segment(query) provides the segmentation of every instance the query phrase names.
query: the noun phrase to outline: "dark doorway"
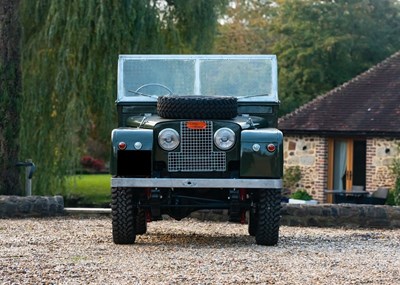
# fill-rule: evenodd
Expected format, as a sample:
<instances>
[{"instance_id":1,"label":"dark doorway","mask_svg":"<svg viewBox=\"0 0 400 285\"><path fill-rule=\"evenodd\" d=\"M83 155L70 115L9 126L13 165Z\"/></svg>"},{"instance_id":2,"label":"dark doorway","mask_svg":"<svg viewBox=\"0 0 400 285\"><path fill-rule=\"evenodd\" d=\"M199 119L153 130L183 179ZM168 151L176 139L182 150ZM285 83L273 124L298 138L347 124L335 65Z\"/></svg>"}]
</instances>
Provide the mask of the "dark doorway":
<instances>
[{"instance_id":1,"label":"dark doorway","mask_svg":"<svg viewBox=\"0 0 400 285\"><path fill-rule=\"evenodd\" d=\"M364 140L354 140L353 148L354 146L353 155L353 185L357 185L364 186L364 190L367 190L365 189L366 181L366 141Z\"/></svg>"}]
</instances>

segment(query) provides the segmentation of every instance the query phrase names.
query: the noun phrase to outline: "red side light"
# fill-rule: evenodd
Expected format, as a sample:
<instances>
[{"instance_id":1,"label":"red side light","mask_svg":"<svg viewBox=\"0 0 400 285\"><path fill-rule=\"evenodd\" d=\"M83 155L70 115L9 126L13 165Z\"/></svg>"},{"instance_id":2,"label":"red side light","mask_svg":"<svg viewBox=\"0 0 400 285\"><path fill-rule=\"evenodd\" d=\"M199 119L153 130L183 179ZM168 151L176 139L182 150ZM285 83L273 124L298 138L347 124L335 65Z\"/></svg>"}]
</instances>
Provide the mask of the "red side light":
<instances>
[{"instance_id":1,"label":"red side light","mask_svg":"<svg viewBox=\"0 0 400 285\"><path fill-rule=\"evenodd\" d=\"M271 143L272 144L268 144L267 146L267 150L270 152L274 152L276 150L276 146L275 145Z\"/></svg>"},{"instance_id":2,"label":"red side light","mask_svg":"<svg viewBox=\"0 0 400 285\"><path fill-rule=\"evenodd\" d=\"M186 124L187 128L191 129L195 129L197 130L202 129L206 129L207 126L205 121L188 121Z\"/></svg>"},{"instance_id":3,"label":"red side light","mask_svg":"<svg viewBox=\"0 0 400 285\"><path fill-rule=\"evenodd\" d=\"M124 142L119 142L118 144L118 148L121 150L125 150L127 148L127 144Z\"/></svg>"}]
</instances>

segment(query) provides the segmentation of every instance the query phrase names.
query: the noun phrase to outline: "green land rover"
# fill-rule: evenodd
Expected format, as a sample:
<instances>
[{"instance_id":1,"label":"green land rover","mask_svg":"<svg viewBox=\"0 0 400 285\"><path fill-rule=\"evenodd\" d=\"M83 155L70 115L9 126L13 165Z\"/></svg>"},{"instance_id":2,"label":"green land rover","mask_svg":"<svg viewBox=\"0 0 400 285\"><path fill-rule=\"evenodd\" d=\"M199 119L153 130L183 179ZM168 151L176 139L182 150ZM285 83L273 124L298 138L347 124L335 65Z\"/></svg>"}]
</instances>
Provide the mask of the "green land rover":
<instances>
[{"instance_id":1,"label":"green land rover","mask_svg":"<svg viewBox=\"0 0 400 285\"><path fill-rule=\"evenodd\" d=\"M118 113L118 127L112 131L111 171L112 203L112 221L113 241L117 244L133 244L137 236L146 233L148 222L162 219L162 215L168 215L177 220L184 218L194 211L206 209L228 209L230 222L248 223L248 231L258 245L276 245L279 238L279 231L283 166L283 135L277 128L277 117L279 105L277 89L277 61L275 55L120 55L118 65L118 91L116 104Z\"/></svg>"}]
</instances>

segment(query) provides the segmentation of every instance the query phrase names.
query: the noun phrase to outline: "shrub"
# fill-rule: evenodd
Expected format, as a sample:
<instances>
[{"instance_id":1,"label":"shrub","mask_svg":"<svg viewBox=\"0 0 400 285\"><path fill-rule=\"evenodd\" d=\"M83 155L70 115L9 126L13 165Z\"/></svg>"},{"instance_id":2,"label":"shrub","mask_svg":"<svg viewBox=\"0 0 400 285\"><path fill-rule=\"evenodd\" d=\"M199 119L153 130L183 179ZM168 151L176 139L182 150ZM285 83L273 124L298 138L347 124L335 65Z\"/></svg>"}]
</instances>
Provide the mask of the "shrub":
<instances>
[{"instance_id":1,"label":"shrub","mask_svg":"<svg viewBox=\"0 0 400 285\"><path fill-rule=\"evenodd\" d=\"M96 159L88 155L82 157L80 162L82 167L85 169L89 170L93 170L99 172L104 170L105 168L105 164L102 160L98 159Z\"/></svg>"},{"instance_id":2,"label":"shrub","mask_svg":"<svg viewBox=\"0 0 400 285\"><path fill-rule=\"evenodd\" d=\"M395 187L393 191L394 200L394 204L400 206L400 175L399 173L396 179Z\"/></svg>"},{"instance_id":3,"label":"shrub","mask_svg":"<svg viewBox=\"0 0 400 285\"><path fill-rule=\"evenodd\" d=\"M394 202L395 205L400 205L400 158L395 158L393 161L391 168L391 169L393 173L396 178L395 182L395 186L393 190ZM400 145L398 145L398 150L400 153Z\"/></svg>"},{"instance_id":4,"label":"shrub","mask_svg":"<svg viewBox=\"0 0 400 285\"><path fill-rule=\"evenodd\" d=\"M283 185L285 189L289 189L292 193L294 191L301 178L301 171L299 166L292 166L285 168L284 172L283 181Z\"/></svg>"},{"instance_id":5,"label":"shrub","mask_svg":"<svg viewBox=\"0 0 400 285\"><path fill-rule=\"evenodd\" d=\"M308 201L313 199L313 198L310 194L309 195L307 191L303 190L298 190L289 196L291 197L289 198L295 199Z\"/></svg>"},{"instance_id":6,"label":"shrub","mask_svg":"<svg viewBox=\"0 0 400 285\"><path fill-rule=\"evenodd\" d=\"M394 191L393 189L389 191L387 199L385 203L387 205L394 206L396 205L394 199Z\"/></svg>"}]
</instances>

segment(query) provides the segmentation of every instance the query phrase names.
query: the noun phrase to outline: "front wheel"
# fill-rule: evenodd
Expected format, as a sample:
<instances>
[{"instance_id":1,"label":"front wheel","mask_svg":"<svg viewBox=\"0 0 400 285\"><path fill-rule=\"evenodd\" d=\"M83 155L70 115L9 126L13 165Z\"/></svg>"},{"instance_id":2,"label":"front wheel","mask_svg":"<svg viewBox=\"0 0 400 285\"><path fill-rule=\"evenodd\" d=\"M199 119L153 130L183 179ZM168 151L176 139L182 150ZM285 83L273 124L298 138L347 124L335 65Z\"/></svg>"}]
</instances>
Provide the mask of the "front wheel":
<instances>
[{"instance_id":1,"label":"front wheel","mask_svg":"<svg viewBox=\"0 0 400 285\"><path fill-rule=\"evenodd\" d=\"M136 217L136 235L142 235L146 233L147 231L147 224L146 211L143 209L138 209L138 211Z\"/></svg>"},{"instance_id":2,"label":"front wheel","mask_svg":"<svg viewBox=\"0 0 400 285\"><path fill-rule=\"evenodd\" d=\"M252 205L251 209L249 211L249 217L248 228L248 232L250 236L255 236L257 232L257 223L256 214L257 214L255 205Z\"/></svg>"},{"instance_id":3,"label":"front wheel","mask_svg":"<svg viewBox=\"0 0 400 285\"><path fill-rule=\"evenodd\" d=\"M255 237L257 245L263 245L272 246L278 244L279 234L280 217L281 203L281 191L274 189L266 190L264 189L259 191L259 199L257 204L256 217L257 229L255 233Z\"/></svg>"},{"instance_id":4,"label":"front wheel","mask_svg":"<svg viewBox=\"0 0 400 285\"><path fill-rule=\"evenodd\" d=\"M112 220L112 228L113 240L115 244L133 244L136 238L136 234L137 208L134 202L134 197L132 189L126 188L112 188L112 200L111 204Z\"/></svg>"}]
</instances>

